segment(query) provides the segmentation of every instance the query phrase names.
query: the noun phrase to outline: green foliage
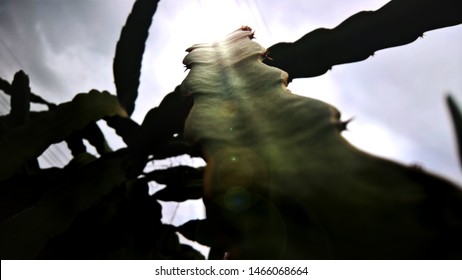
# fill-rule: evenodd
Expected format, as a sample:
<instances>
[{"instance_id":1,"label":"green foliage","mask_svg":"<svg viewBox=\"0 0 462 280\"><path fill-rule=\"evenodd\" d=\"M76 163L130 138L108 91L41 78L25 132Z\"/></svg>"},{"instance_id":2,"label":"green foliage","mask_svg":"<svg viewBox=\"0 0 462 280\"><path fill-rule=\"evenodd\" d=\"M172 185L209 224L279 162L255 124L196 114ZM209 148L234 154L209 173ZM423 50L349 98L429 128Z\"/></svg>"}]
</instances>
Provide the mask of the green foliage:
<instances>
[{"instance_id":1,"label":"green foliage","mask_svg":"<svg viewBox=\"0 0 462 280\"><path fill-rule=\"evenodd\" d=\"M76 95L72 101L57 105L42 98L31 91L28 76L22 71L18 72L11 83L0 78L0 90L11 97L11 111L7 116L0 116L0 258L8 259L204 259L201 254L189 246L180 244L177 233L211 248L210 257L222 257L224 250L220 231L231 229L231 224L210 222L210 218L221 214L206 200L208 219L190 221L178 227L162 224L159 200L180 202L190 199L197 199L203 196L204 169L183 166L145 173L144 169L150 160L167 158L180 155L202 156L202 146L187 144L184 139L184 125L193 105L193 98L182 93L179 86L167 94L159 106L150 110L141 125L129 118L134 109L138 91L141 64L148 32L158 1L137 0L123 28L116 47L113 69L117 95L94 90ZM409 1L392 1L377 12L362 12L352 17L333 30L321 29L309 33L295 43L277 44L270 48L272 59L264 62L286 70L292 78L320 75L333 65L364 59L377 50L411 42L425 31L462 23L457 1L453 0L442 1L427 0L416 3ZM65 141L74 157L64 168L40 169L36 160L50 145ZM111 151L97 122L104 120L126 142L127 148ZM449 205L447 209L457 209L458 198L436 191L437 203ZM150 197L147 184L152 181L168 186ZM449 211L447 218L451 230L459 228L460 220ZM401 21L416 11L421 14L413 24L402 26ZM30 111L30 102L46 105L49 110L38 112ZM449 100L456 127L460 126L460 114ZM96 148L99 156L88 154L83 139ZM417 181L430 179L412 171L409 176ZM315 121L324 121L320 115L312 114ZM242 224L246 223L255 217L242 217ZM360 174L350 173L349 177L357 179ZM264 238L255 243L261 244L269 240ZM299 213L287 213L297 218ZM299 61L310 61L304 65Z\"/></svg>"}]
</instances>

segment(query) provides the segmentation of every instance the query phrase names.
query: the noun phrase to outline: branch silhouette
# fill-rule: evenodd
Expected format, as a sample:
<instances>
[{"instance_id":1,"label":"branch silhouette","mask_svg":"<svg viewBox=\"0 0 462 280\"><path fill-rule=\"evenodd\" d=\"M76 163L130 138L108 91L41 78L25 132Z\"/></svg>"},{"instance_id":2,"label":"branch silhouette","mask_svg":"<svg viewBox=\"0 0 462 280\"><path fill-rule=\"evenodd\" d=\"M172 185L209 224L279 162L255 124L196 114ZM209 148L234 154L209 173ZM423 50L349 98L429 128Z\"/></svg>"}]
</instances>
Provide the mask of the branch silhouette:
<instances>
[{"instance_id":1,"label":"branch silhouette","mask_svg":"<svg viewBox=\"0 0 462 280\"><path fill-rule=\"evenodd\" d=\"M312 77L322 75L335 65L360 61L366 59L377 51L410 43L422 36L424 32L440 28L448 27L462 23L462 2L455 0L444 0L440 1L432 0L394 0L376 11L362 11L352 16L333 29L320 28L308 33L294 43L279 43L269 47L269 55L273 60L265 60L266 64L282 69L289 73L289 79Z\"/></svg>"}]
</instances>

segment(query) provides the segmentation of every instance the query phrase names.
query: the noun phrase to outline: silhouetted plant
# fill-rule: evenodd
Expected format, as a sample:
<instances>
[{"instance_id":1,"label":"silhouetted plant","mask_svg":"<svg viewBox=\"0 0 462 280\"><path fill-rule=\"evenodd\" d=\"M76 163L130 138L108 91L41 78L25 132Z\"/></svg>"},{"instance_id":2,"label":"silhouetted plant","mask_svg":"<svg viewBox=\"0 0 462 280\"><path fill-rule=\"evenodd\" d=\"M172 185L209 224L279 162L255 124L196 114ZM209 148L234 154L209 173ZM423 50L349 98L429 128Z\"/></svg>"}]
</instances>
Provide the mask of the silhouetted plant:
<instances>
[{"instance_id":1,"label":"silhouetted plant","mask_svg":"<svg viewBox=\"0 0 462 280\"><path fill-rule=\"evenodd\" d=\"M123 28L116 49L113 67L117 96L95 90L77 95L72 101L56 105L31 92L27 75L19 70L11 84L0 78L0 89L11 97L11 113L0 118L0 258L8 259L200 259L205 257L189 246L179 243L177 232L192 240L211 247L210 258L221 258L226 250L217 236L216 220L192 220L178 227L161 223L161 206L158 201L181 201L202 198L204 169L184 166L144 173L144 168L152 159L163 159L183 154L202 156L202 146L188 144L184 138L184 126L193 104L193 97L182 93L179 86L165 96L159 106L150 110L140 126L130 118L137 97L142 58L149 27L159 1L137 0ZM309 33L294 43L279 43L269 48L271 59L263 62L289 72L289 79L321 75L334 65L363 60L378 50L412 42L426 31L462 23L461 4L455 0L398 1L394 0L375 12L361 12L351 17L332 30L319 29ZM73 158L64 168L39 168L37 159L50 145L63 141L67 143ZM104 119L125 142L128 147L115 151L110 150L96 122ZM462 130L460 114L453 100L448 100L458 133ZM147 184L152 180L168 186L149 197ZM413 181L426 180L429 185L441 183L433 177L410 172ZM30 102L48 106L48 111L30 112ZM95 147L100 157L87 153L83 139ZM449 202L456 206L457 201L445 195L437 203ZM216 210L206 201L209 214ZM403 19L412 19L412 24L402 24ZM454 221L457 227L461 221Z\"/></svg>"}]
</instances>

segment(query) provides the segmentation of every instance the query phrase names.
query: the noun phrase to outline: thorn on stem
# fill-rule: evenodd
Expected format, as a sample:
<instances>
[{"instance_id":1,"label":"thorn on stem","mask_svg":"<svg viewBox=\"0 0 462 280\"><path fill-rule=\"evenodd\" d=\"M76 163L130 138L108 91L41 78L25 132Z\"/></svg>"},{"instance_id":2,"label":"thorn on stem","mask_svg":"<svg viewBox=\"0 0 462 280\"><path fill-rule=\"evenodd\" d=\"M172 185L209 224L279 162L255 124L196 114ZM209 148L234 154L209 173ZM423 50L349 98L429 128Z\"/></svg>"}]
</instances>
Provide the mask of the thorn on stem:
<instances>
[{"instance_id":1,"label":"thorn on stem","mask_svg":"<svg viewBox=\"0 0 462 280\"><path fill-rule=\"evenodd\" d=\"M347 127L350 122L355 118L353 117L345 121L339 121L336 125L337 128L339 132L341 132L347 130Z\"/></svg>"},{"instance_id":2,"label":"thorn on stem","mask_svg":"<svg viewBox=\"0 0 462 280\"><path fill-rule=\"evenodd\" d=\"M269 53L270 53L268 49L266 50L265 51L262 56L263 57L262 60L263 60L267 59L272 61L274 59L270 57L269 58Z\"/></svg>"}]
</instances>

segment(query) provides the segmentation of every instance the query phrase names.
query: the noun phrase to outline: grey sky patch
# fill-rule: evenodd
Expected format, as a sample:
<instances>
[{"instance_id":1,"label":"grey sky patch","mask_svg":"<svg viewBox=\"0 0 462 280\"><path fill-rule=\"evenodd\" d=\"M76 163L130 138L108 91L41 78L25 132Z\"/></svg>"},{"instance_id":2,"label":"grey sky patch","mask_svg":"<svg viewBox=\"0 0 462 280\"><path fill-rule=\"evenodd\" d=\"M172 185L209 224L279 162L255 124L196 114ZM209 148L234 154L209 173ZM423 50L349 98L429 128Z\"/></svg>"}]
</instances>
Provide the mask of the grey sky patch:
<instances>
[{"instance_id":1,"label":"grey sky patch","mask_svg":"<svg viewBox=\"0 0 462 280\"><path fill-rule=\"evenodd\" d=\"M459 182L461 178L456 156L456 146L453 129L444 97L449 92L462 102L462 80L458 78L462 70L462 52L459 47L462 43L462 30L459 26L430 32L422 39L408 45L377 52L375 56L365 61L357 63L337 66L327 75L332 75L339 88L337 100L341 110L357 116L358 122L366 119L376 123L393 135L399 135L413 145L405 145L398 159L407 163L414 162L421 162L426 167Z\"/></svg>"},{"instance_id":2,"label":"grey sky patch","mask_svg":"<svg viewBox=\"0 0 462 280\"><path fill-rule=\"evenodd\" d=\"M2 65L1 74L12 77L16 71L22 68L31 76L31 83L34 91L47 95L53 102L63 102L69 100L74 95L81 91L87 91L94 87L103 86L112 83L112 58L114 54L117 40L126 15L119 12L125 8L127 15L131 7L131 1L39 1L8 0L1 3L1 12L7 16L1 18L0 33L1 37L6 46L0 46L1 57L7 57L7 65ZM91 80L101 80L103 76L108 81L91 86ZM88 81L86 88L75 89L75 85L84 85ZM114 14L119 16L118 20L114 19Z\"/></svg>"}]
</instances>

